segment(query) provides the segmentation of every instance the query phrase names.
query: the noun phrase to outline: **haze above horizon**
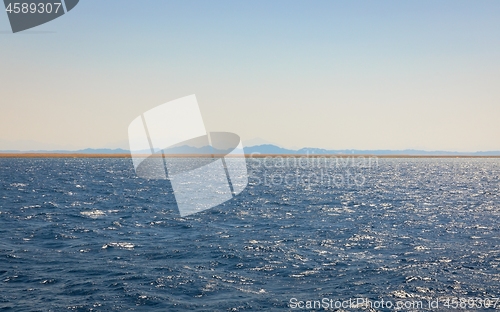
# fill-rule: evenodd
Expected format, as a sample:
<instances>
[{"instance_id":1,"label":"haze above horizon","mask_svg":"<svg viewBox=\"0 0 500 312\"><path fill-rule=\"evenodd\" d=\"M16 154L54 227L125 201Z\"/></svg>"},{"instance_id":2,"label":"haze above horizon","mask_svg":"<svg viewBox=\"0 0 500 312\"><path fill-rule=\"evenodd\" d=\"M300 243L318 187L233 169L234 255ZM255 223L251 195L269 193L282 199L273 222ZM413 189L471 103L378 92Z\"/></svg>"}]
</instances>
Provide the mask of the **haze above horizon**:
<instances>
[{"instance_id":1,"label":"haze above horizon","mask_svg":"<svg viewBox=\"0 0 500 312\"><path fill-rule=\"evenodd\" d=\"M355 149L362 150L436 150L466 152L500 150L500 87L500 1L341 2L335 1L210 1L108 1L86 0L81 2L71 13L36 28L37 32L8 34L9 25L7 15L0 12L0 55L4 61L0 75L1 112L0 117L0 149L44 149L127 148L127 126L136 116L160 104L195 93L208 131L225 131L238 133L244 141L267 142L291 149L309 146L333 150Z\"/></svg>"}]
</instances>

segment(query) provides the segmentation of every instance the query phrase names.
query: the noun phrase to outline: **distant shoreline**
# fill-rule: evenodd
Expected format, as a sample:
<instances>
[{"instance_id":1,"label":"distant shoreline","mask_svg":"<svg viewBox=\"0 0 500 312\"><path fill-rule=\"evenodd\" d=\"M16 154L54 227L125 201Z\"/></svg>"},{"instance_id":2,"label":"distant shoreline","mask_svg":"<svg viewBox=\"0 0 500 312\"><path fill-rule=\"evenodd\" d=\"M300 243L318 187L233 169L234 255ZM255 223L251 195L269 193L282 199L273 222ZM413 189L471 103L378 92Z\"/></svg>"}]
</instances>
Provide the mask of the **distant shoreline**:
<instances>
[{"instance_id":1,"label":"distant shoreline","mask_svg":"<svg viewBox=\"0 0 500 312\"><path fill-rule=\"evenodd\" d=\"M316 154L312 155L300 154L249 154L241 155L226 155L226 157L266 158L276 158L280 157L285 158L355 158L362 157L385 158L500 158L500 155L419 155L386 155L364 154ZM131 158L131 155L127 153L115 154L100 154L78 153L0 153L0 158ZM164 157L171 158L193 158L206 157L206 155L194 154L168 154ZM161 154L156 154L152 157L161 157ZM219 157L224 155L214 155ZM144 155L144 157L148 157L148 155Z\"/></svg>"}]
</instances>

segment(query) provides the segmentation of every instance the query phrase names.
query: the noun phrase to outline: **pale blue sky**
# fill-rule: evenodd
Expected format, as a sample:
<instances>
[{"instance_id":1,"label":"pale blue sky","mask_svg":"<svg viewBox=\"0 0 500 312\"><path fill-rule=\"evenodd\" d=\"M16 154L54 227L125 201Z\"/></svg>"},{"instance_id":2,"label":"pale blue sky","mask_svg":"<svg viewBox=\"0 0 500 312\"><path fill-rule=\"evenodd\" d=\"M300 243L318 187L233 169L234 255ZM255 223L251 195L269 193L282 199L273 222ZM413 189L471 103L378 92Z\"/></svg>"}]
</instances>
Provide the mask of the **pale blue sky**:
<instances>
[{"instance_id":1,"label":"pale blue sky","mask_svg":"<svg viewBox=\"0 0 500 312\"><path fill-rule=\"evenodd\" d=\"M196 93L207 129L236 132L245 140L259 138L287 147L318 147L336 149L415 149L472 151L481 150L500 150L500 1L176 1L82 0L78 6L63 17L24 33L10 34L7 14L0 12L0 54L2 61L0 73L0 149L13 148L21 141L35 141L33 148L127 147L127 125L141 113L162 103Z\"/></svg>"}]
</instances>

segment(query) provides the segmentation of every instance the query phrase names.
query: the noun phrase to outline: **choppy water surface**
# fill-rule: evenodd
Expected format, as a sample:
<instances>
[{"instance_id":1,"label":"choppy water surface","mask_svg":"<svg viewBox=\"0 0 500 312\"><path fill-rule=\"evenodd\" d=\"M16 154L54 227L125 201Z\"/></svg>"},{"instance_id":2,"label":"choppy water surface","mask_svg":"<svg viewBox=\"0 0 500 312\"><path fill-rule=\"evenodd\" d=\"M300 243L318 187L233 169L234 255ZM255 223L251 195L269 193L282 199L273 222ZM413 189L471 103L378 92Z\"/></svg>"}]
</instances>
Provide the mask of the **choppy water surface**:
<instances>
[{"instance_id":1,"label":"choppy water surface","mask_svg":"<svg viewBox=\"0 0 500 312\"><path fill-rule=\"evenodd\" d=\"M459 297L500 297L500 159L381 159L371 165L341 164L334 167L325 162L307 166L277 164L275 160L249 160L250 184L239 196L220 206L185 218L179 217L172 191L167 181L149 181L136 177L130 159L0 159L0 309L16 311L106 310L229 311L288 309L291 297L303 300L364 298L390 300Z\"/></svg>"}]
</instances>

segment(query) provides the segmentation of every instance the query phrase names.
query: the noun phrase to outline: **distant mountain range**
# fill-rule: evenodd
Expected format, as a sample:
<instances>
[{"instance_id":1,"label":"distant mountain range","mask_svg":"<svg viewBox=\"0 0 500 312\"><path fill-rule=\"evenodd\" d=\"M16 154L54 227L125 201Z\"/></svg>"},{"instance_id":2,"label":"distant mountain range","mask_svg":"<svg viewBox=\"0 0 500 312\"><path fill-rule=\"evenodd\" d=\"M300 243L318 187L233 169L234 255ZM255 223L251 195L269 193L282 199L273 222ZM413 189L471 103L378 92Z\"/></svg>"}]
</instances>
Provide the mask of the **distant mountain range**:
<instances>
[{"instance_id":1,"label":"distant mountain range","mask_svg":"<svg viewBox=\"0 0 500 312\"><path fill-rule=\"evenodd\" d=\"M451 156L455 155L480 156L500 156L500 151L490 151L468 152L438 151L429 151L409 149L403 150L358 150L354 149L332 150L317 148L312 148L308 147L297 150L286 149L270 144L264 144L266 145L261 145L244 148L246 154L258 153L265 154L288 154L311 155L331 155L340 154L344 155L348 154L363 155L412 155L421 156L430 155L428 156L436 155Z\"/></svg>"},{"instance_id":2,"label":"distant mountain range","mask_svg":"<svg viewBox=\"0 0 500 312\"><path fill-rule=\"evenodd\" d=\"M500 156L500 151L457 152L449 151L429 151L409 149L403 150L356 150L352 149L336 150L330 150L318 148L313 148L307 147L296 150L283 148L272 144L264 144L244 148L244 153L248 155L255 154L265 154L276 155L280 154L287 155L344 155L352 154L359 155L397 155L434 156L438 155L449 156L459 155L470 156ZM97 149L87 148L87 149L68 151L70 150L36 150L30 151L8 150L0 151L0 153L67 153L90 154L127 154L131 151L123 149ZM165 150L165 154L206 154L208 147L194 147L185 145ZM144 151L137 151L140 153L150 153L149 149ZM212 151L215 153L227 153L227 151ZM236 150L235 153L242 154L242 150Z\"/></svg>"}]
</instances>

